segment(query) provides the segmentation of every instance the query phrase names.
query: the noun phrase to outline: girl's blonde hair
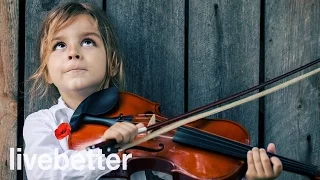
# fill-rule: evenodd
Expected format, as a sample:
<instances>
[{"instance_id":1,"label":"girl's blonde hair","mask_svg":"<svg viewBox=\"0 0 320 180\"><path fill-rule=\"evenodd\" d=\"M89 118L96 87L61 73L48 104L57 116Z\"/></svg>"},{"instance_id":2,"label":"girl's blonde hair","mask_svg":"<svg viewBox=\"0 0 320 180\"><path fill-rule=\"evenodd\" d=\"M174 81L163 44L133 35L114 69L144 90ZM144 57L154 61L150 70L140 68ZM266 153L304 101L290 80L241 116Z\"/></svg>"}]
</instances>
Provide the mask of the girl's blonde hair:
<instances>
[{"instance_id":1,"label":"girl's blonde hair","mask_svg":"<svg viewBox=\"0 0 320 180\"><path fill-rule=\"evenodd\" d=\"M38 40L37 45L38 54L40 61L40 67L36 71L29 79L33 82L32 86L30 90L31 99L37 96L44 97L48 92L52 85L47 82L48 78L48 73L47 64L50 52L52 51L52 45L50 44L55 33L60 29L72 23L76 16L83 14L89 15L94 19L102 38L106 52L107 62L106 74L104 79L100 86L100 90L109 87L109 85L115 86L122 90L124 84L124 80L123 62L119 51L117 46L115 34L104 12L101 10L89 4L85 3L80 3L73 2L69 3L63 4L53 9L48 13L43 22L39 32Z\"/></svg>"}]
</instances>

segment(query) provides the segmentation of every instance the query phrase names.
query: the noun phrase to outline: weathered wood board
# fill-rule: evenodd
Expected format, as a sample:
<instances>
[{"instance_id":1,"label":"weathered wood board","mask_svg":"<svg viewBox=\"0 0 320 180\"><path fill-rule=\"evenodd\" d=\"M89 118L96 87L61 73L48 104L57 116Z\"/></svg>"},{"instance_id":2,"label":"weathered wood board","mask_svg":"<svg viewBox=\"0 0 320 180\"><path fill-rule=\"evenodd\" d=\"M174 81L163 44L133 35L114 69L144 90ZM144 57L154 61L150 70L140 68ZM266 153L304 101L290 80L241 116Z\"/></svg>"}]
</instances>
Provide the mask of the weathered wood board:
<instances>
[{"instance_id":1,"label":"weathered wood board","mask_svg":"<svg viewBox=\"0 0 320 180\"><path fill-rule=\"evenodd\" d=\"M265 143L274 142L277 146L278 154L306 163L311 163L320 166L320 133L319 129L320 125L320 76L316 75L284 89L272 95L266 97L265 102ZM320 23L319 19L320 15L320 1L315 0L303 1L283 1L272 0L266 1L265 8L265 76L266 80L270 79L306 64L320 57ZM279 179L306 179L306 177L284 172ZM314 67L304 71L304 73L316 68ZM285 79L288 80L298 75Z\"/></svg>"},{"instance_id":2,"label":"weathered wood board","mask_svg":"<svg viewBox=\"0 0 320 180\"><path fill-rule=\"evenodd\" d=\"M204 1L190 0L189 11L189 31L188 42L189 46L188 53L188 108L192 109L221 99L244 90L255 85L259 84L259 57L260 47L259 43L260 33L260 2L247 0L243 1L224 1L208 0ZM253 145L258 146L258 140L259 100L231 109L213 116L226 119L230 119L238 122L248 129L250 133Z\"/></svg>"},{"instance_id":3,"label":"weathered wood board","mask_svg":"<svg viewBox=\"0 0 320 180\"><path fill-rule=\"evenodd\" d=\"M0 133L0 164L0 179L15 180L17 177L17 166L14 167L14 171L10 169L10 159L16 166L17 164L10 156L10 148L14 148L16 151L17 143L17 121L18 87L18 42L19 2L15 1L3 0L5 1L0 1L0 71L0 126L1 124Z\"/></svg>"}]
</instances>

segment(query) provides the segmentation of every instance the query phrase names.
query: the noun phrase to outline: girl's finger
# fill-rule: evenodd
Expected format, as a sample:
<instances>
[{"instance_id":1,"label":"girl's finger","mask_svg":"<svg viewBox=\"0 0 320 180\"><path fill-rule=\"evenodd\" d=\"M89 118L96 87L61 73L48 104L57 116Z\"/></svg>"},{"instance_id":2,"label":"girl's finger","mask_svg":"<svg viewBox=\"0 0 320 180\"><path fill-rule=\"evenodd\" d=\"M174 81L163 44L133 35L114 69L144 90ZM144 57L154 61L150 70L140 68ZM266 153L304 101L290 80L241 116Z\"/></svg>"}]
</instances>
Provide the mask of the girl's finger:
<instances>
[{"instance_id":1,"label":"girl's finger","mask_svg":"<svg viewBox=\"0 0 320 180\"><path fill-rule=\"evenodd\" d=\"M132 142L134 140L138 133L138 128L133 124L129 122L122 122L125 124L123 124L124 126L127 130L129 134L129 138L127 142L124 143Z\"/></svg>"},{"instance_id":2,"label":"girl's finger","mask_svg":"<svg viewBox=\"0 0 320 180\"><path fill-rule=\"evenodd\" d=\"M273 169L272 169L270 160L265 150L266 149L259 149L260 153L260 158L264 171L266 177L271 178L275 175L274 174Z\"/></svg>"},{"instance_id":3,"label":"girl's finger","mask_svg":"<svg viewBox=\"0 0 320 180\"><path fill-rule=\"evenodd\" d=\"M264 170L261 162L259 149L255 147L252 149L253 155L253 159L255 167L257 174L258 177L263 177L264 175Z\"/></svg>"},{"instance_id":4,"label":"girl's finger","mask_svg":"<svg viewBox=\"0 0 320 180\"><path fill-rule=\"evenodd\" d=\"M267 148L267 152L269 152L275 154L276 154L276 151L275 144L271 143L269 143Z\"/></svg>"},{"instance_id":5,"label":"girl's finger","mask_svg":"<svg viewBox=\"0 0 320 180\"><path fill-rule=\"evenodd\" d=\"M270 160L271 161L273 165L273 169L274 175L275 177L279 176L280 172L281 173L283 169L282 163L279 158L275 157L271 157Z\"/></svg>"},{"instance_id":6,"label":"girl's finger","mask_svg":"<svg viewBox=\"0 0 320 180\"><path fill-rule=\"evenodd\" d=\"M124 144L130 142L130 140L136 136L137 128L133 125L132 127L132 124L127 122L123 122L119 124L120 125L116 127L118 132L123 136L123 141L120 143Z\"/></svg>"},{"instance_id":7,"label":"girl's finger","mask_svg":"<svg viewBox=\"0 0 320 180\"><path fill-rule=\"evenodd\" d=\"M113 128L108 128L110 129L107 129L101 139L104 141L108 139L114 139L118 142L116 143L119 143L123 141L123 137L117 130Z\"/></svg>"},{"instance_id":8,"label":"girl's finger","mask_svg":"<svg viewBox=\"0 0 320 180\"><path fill-rule=\"evenodd\" d=\"M257 173L255 167L253 159L253 156L252 151L248 151L247 156L247 165L248 167L246 175L247 179L252 178Z\"/></svg>"},{"instance_id":9,"label":"girl's finger","mask_svg":"<svg viewBox=\"0 0 320 180\"><path fill-rule=\"evenodd\" d=\"M136 124L136 127L139 128L145 127L143 123L140 123Z\"/></svg>"}]
</instances>

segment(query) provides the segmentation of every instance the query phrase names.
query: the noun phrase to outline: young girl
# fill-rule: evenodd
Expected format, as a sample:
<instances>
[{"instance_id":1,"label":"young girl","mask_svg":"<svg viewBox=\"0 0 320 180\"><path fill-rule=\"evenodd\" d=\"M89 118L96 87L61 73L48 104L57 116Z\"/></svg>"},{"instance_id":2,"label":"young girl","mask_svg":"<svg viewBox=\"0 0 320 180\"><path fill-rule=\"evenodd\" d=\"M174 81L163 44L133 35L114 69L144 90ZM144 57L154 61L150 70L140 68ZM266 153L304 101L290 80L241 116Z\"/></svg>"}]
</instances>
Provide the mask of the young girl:
<instances>
[{"instance_id":1,"label":"young girl","mask_svg":"<svg viewBox=\"0 0 320 180\"><path fill-rule=\"evenodd\" d=\"M48 109L41 110L30 115L26 118L23 133L25 142L24 161L26 171L28 179L32 180L43 179L51 180L80 179L95 179L111 171L107 166L106 169L96 168L99 162L99 157L97 156L90 160L86 159L81 160L83 165L81 170L70 165L66 159L77 156L88 157L89 154L96 154L100 149L88 150L70 150L68 147L68 137L60 137L56 136L55 131L62 125L68 124L74 111L81 102L87 97L93 93L104 88L108 88L112 84L121 84L123 73L122 60L117 49L114 34L103 12L88 4L78 3L67 3L54 9L49 12L44 21L40 33L39 50L40 66L31 78L35 81L30 93L39 95L37 90L42 90L40 94L44 96L52 85L59 91L60 97L57 104ZM276 157L268 158L265 150L256 148L248 152L248 169L246 175L246 179L271 179L276 177L280 174L282 167L280 160ZM143 126L142 124L134 125L130 123L122 122L112 126L102 135L101 142L110 139L116 139L117 143L128 143L134 140L137 134L139 128ZM130 179L136 179L141 180L146 179L144 172L139 172L132 175ZM171 179L170 175L154 172L164 179ZM275 152L275 146L271 143L268 147L268 151ZM61 168L55 168L49 164L57 165ZM46 158L39 158L44 154ZM104 156L102 161L107 162Z\"/></svg>"}]
</instances>

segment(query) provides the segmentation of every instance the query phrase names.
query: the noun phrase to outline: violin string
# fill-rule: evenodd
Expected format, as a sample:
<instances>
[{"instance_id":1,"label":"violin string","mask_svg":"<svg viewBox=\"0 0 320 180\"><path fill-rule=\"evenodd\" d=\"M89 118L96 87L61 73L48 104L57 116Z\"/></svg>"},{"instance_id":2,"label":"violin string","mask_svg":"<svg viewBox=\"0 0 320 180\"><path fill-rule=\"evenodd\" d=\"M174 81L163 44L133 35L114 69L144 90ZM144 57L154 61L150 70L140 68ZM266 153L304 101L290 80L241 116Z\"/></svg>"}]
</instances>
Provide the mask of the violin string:
<instances>
[{"instance_id":1,"label":"violin string","mask_svg":"<svg viewBox=\"0 0 320 180\"><path fill-rule=\"evenodd\" d=\"M193 128L181 127L176 131L180 131L180 129L184 129L182 130L187 131L190 133L196 133L198 137L204 136L209 140L211 140L215 142L222 142L221 145L225 145L223 144L229 145L233 145L230 147L235 147L234 151L235 150L241 149L246 155L247 151L248 151L252 149L253 147L236 141L232 140L216 135L215 135L201 131L198 131L200 130ZM292 161L292 163L300 163L299 166L302 165L308 165L308 164L301 163L290 159L288 158L282 157L278 155L270 153L267 154L270 156L275 156L285 161ZM309 165L310 168L311 167L317 167L314 165ZM213 139L210 139L211 138Z\"/></svg>"},{"instance_id":2,"label":"violin string","mask_svg":"<svg viewBox=\"0 0 320 180\"><path fill-rule=\"evenodd\" d=\"M193 128L179 127L174 137L174 141L191 145L204 148L205 149L211 150L237 157L242 159L246 159L246 155L248 151L252 149L253 147L231 140L223 138L218 136L203 132ZM299 172L306 175L314 175L317 170L317 166L305 164L292 160L285 158L281 160L285 169L289 171L295 172ZM273 154L268 154L270 158L272 156L277 156ZM280 159L282 158L278 156Z\"/></svg>"},{"instance_id":3,"label":"violin string","mask_svg":"<svg viewBox=\"0 0 320 180\"><path fill-rule=\"evenodd\" d=\"M174 137L174 141L195 146L209 150L216 151L220 153L227 154L242 159L246 159L246 153L253 148L249 146L238 142L227 139L222 138L214 135L205 133L192 128L190 129L184 127L180 127L177 131ZM282 162L285 170L294 172L298 172L305 175L314 175L317 171L317 166L305 164L291 160L289 161L283 158ZM275 155L272 154L268 157L275 156ZM240 151L238 150L240 146Z\"/></svg>"},{"instance_id":4,"label":"violin string","mask_svg":"<svg viewBox=\"0 0 320 180\"><path fill-rule=\"evenodd\" d=\"M241 149L244 156L245 157L248 150L252 150L250 149L254 148L248 145L244 144L228 139L218 136L203 132L196 129L191 129L188 131L193 131L196 137L200 137L205 135L205 139L206 138L211 142L221 142L217 145L222 146L227 145L227 148L234 148L231 150L236 151L239 149ZM290 166L296 166L300 169L302 167L309 170L312 169L313 173L317 168L317 166L301 163L297 161L292 160L287 158L282 157L278 155L270 153L268 153L268 157L275 156L282 160L285 165ZM180 126L179 130L181 128Z\"/></svg>"}]
</instances>

